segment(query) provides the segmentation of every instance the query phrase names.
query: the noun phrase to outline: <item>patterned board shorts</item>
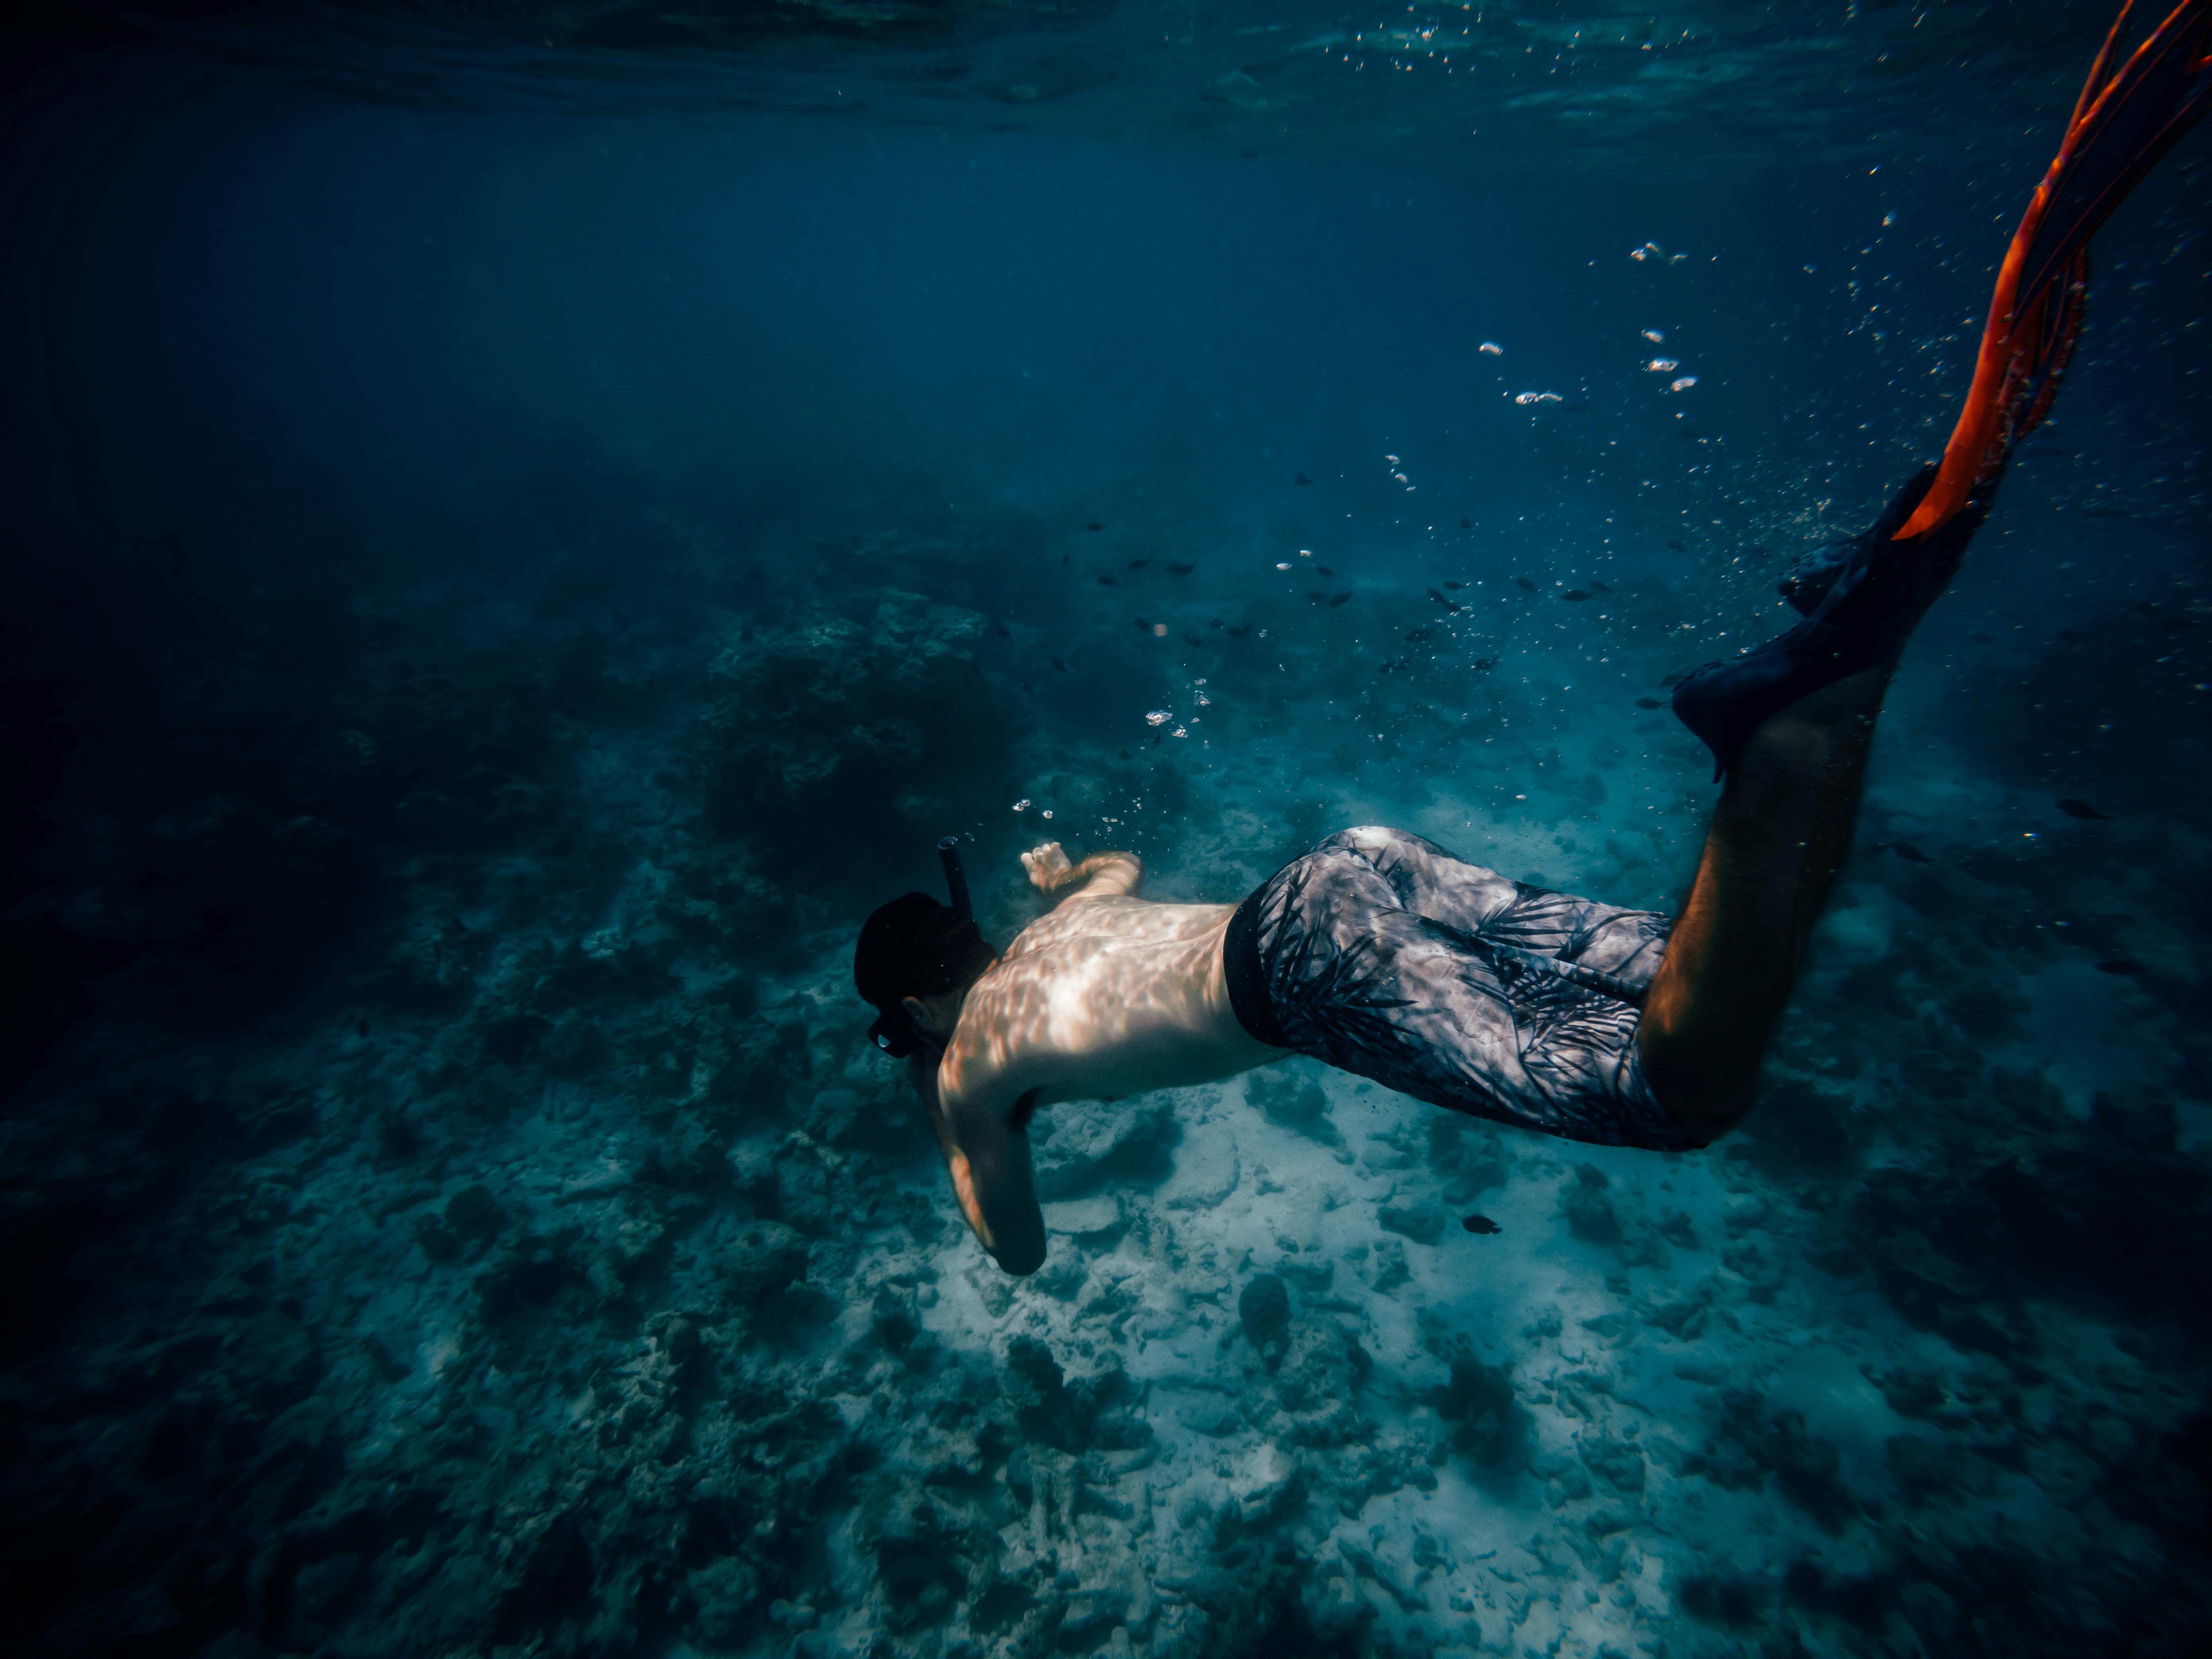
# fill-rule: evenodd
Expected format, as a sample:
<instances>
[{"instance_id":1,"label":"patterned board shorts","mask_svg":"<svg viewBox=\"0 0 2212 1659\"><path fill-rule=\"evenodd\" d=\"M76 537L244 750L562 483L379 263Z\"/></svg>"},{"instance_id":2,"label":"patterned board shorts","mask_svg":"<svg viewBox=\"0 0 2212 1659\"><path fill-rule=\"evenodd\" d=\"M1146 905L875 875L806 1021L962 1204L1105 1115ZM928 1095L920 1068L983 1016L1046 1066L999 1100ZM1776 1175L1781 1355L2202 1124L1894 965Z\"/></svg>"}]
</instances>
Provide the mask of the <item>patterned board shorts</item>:
<instances>
[{"instance_id":1,"label":"patterned board shorts","mask_svg":"<svg viewBox=\"0 0 2212 1659\"><path fill-rule=\"evenodd\" d=\"M1611 907L1521 884L1458 860L1418 836L1368 826L1336 834L1282 869L1243 902L1231 921L1224 952L1231 1005L1251 1035L1451 1109L1576 1140L1663 1150L1685 1150L1690 1142L1647 1084L1635 1039L1644 993L1663 957L1670 919L1657 913Z\"/></svg>"}]
</instances>

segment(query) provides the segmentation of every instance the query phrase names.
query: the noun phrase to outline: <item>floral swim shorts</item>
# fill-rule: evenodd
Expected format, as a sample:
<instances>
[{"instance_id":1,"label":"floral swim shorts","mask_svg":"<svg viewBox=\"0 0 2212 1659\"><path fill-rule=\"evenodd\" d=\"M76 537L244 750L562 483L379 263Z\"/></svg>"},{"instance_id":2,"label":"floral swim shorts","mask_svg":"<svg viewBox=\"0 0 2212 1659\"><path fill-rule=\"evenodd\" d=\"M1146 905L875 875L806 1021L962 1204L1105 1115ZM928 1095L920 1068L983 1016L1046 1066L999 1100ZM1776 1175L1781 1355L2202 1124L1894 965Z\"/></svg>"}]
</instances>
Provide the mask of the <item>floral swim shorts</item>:
<instances>
[{"instance_id":1,"label":"floral swim shorts","mask_svg":"<svg viewBox=\"0 0 2212 1659\"><path fill-rule=\"evenodd\" d=\"M1611 907L1521 884L1456 859L1425 839L1382 827L1341 831L1279 871L1241 904L1229 927L1224 955L1231 1001L1239 1020L1253 1036L1454 1110L1575 1140L1663 1150L1685 1150L1691 1143L1647 1084L1636 1039L1644 993L1663 957L1670 920L1659 913Z\"/></svg>"}]
</instances>

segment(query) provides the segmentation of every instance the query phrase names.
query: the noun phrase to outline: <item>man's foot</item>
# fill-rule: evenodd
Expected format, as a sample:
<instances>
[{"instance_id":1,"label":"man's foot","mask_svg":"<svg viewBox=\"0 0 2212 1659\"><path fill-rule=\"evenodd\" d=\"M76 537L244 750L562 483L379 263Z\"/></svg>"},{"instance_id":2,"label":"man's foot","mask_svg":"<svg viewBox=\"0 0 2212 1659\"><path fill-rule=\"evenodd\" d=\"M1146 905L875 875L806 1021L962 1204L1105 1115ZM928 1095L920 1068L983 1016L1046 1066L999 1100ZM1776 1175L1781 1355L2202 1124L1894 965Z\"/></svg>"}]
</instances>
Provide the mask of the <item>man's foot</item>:
<instances>
[{"instance_id":1,"label":"man's foot","mask_svg":"<svg viewBox=\"0 0 2212 1659\"><path fill-rule=\"evenodd\" d=\"M1961 511L1926 534L1904 541L1893 539L1932 485L1937 470L1930 465L1906 483L1867 532L1839 545L1830 556L1784 580L1780 592L1808 620L1776 639L1732 659L1706 665L1684 679L1675 689L1672 705L1677 715L1714 752L1717 778L1729 769L1749 738L1773 714L1814 691L1850 675L1893 663L1914 627L1949 582L1972 535L1985 516L1996 481L1981 487Z\"/></svg>"}]
</instances>

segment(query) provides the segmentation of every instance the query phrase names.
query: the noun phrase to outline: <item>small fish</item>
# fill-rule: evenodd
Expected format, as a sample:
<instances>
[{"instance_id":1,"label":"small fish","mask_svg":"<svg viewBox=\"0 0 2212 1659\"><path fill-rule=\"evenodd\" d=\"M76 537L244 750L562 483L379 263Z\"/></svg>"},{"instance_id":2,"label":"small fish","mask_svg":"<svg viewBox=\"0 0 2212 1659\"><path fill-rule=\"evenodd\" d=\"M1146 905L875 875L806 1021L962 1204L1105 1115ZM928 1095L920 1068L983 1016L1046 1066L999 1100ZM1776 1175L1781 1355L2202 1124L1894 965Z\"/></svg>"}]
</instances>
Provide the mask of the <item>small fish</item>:
<instances>
[{"instance_id":1,"label":"small fish","mask_svg":"<svg viewBox=\"0 0 2212 1659\"><path fill-rule=\"evenodd\" d=\"M1478 658L1474 660L1472 666L1476 672L1486 671L1494 668L1499 660L1496 658Z\"/></svg>"},{"instance_id":2,"label":"small fish","mask_svg":"<svg viewBox=\"0 0 2212 1659\"><path fill-rule=\"evenodd\" d=\"M1112 586L1118 585L1117 579L1110 574L1102 573L1097 576L1097 581L1098 585L1106 586Z\"/></svg>"},{"instance_id":3,"label":"small fish","mask_svg":"<svg viewBox=\"0 0 2212 1659\"><path fill-rule=\"evenodd\" d=\"M1641 337L1654 344L1664 344L1664 336L1662 331L1656 329L1646 329L1641 331Z\"/></svg>"},{"instance_id":4,"label":"small fish","mask_svg":"<svg viewBox=\"0 0 2212 1659\"><path fill-rule=\"evenodd\" d=\"M1198 568L1194 562L1170 562L1164 567L1168 574L1177 576L1183 576L1192 574Z\"/></svg>"},{"instance_id":5,"label":"small fish","mask_svg":"<svg viewBox=\"0 0 2212 1659\"><path fill-rule=\"evenodd\" d=\"M1061 565L1064 568L1072 562L1072 556L1064 554L1061 562Z\"/></svg>"},{"instance_id":6,"label":"small fish","mask_svg":"<svg viewBox=\"0 0 2212 1659\"><path fill-rule=\"evenodd\" d=\"M1680 367L1677 360L1662 356L1651 358L1644 366L1645 372L1671 374Z\"/></svg>"},{"instance_id":7,"label":"small fish","mask_svg":"<svg viewBox=\"0 0 2212 1659\"><path fill-rule=\"evenodd\" d=\"M1068 672L1066 664L1060 659L1056 657L1048 659L1056 671L1063 672Z\"/></svg>"},{"instance_id":8,"label":"small fish","mask_svg":"<svg viewBox=\"0 0 2212 1659\"><path fill-rule=\"evenodd\" d=\"M1676 552L1681 552L1687 551L1685 544L1679 540L1669 538L1664 544L1667 548Z\"/></svg>"},{"instance_id":9,"label":"small fish","mask_svg":"<svg viewBox=\"0 0 2212 1659\"><path fill-rule=\"evenodd\" d=\"M1432 627L1425 627L1408 631L1403 637L1409 642L1420 643L1433 636L1437 630Z\"/></svg>"},{"instance_id":10,"label":"small fish","mask_svg":"<svg viewBox=\"0 0 2212 1659\"><path fill-rule=\"evenodd\" d=\"M1578 602L1586 600L1594 596L1591 591L1580 588L1573 588L1566 591L1562 596L1565 600L1570 602Z\"/></svg>"},{"instance_id":11,"label":"small fish","mask_svg":"<svg viewBox=\"0 0 2212 1659\"><path fill-rule=\"evenodd\" d=\"M1529 594L1535 594L1540 591L1536 584L1524 577L1516 575L1513 579L1516 586Z\"/></svg>"},{"instance_id":12,"label":"small fish","mask_svg":"<svg viewBox=\"0 0 2212 1659\"><path fill-rule=\"evenodd\" d=\"M1755 545L1749 549L1750 556L1759 557L1765 557L1769 556L1771 550L1769 547L1759 545Z\"/></svg>"},{"instance_id":13,"label":"small fish","mask_svg":"<svg viewBox=\"0 0 2212 1659\"><path fill-rule=\"evenodd\" d=\"M1148 567L1152 562L1149 558L1132 560L1128 562L1127 568L1132 570L1140 570Z\"/></svg>"},{"instance_id":14,"label":"small fish","mask_svg":"<svg viewBox=\"0 0 2212 1659\"><path fill-rule=\"evenodd\" d=\"M2090 821L2111 821L2108 816L2085 801L2072 798L2057 799L2054 804L2060 811L2075 818Z\"/></svg>"},{"instance_id":15,"label":"small fish","mask_svg":"<svg viewBox=\"0 0 2212 1659\"><path fill-rule=\"evenodd\" d=\"M1656 710L1668 706L1660 700L1648 696L1636 698L1635 706L1640 708L1650 710Z\"/></svg>"},{"instance_id":16,"label":"small fish","mask_svg":"<svg viewBox=\"0 0 2212 1659\"><path fill-rule=\"evenodd\" d=\"M1252 623L1227 627L1224 630L1231 638L1242 639L1249 635L1252 631Z\"/></svg>"},{"instance_id":17,"label":"small fish","mask_svg":"<svg viewBox=\"0 0 2212 1659\"><path fill-rule=\"evenodd\" d=\"M1463 530L1471 529L1473 522L1471 518L1462 517L1459 522L1459 527Z\"/></svg>"},{"instance_id":18,"label":"small fish","mask_svg":"<svg viewBox=\"0 0 2212 1659\"><path fill-rule=\"evenodd\" d=\"M2116 975L2139 976L2148 972L2146 966L2134 958L2119 957L2100 961L2096 965L2099 971Z\"/></svg>"},{"instance_id":19,"label":"small fish","mask_svg":"<svg viewBox=\"0 0 2212 1659\"><path fill-rule=\"evenodd\" d=\"M1186 643L1194 647L1200 646L1204 643L1203 640L1196 635L1187 633L1183 636Z\"/></svg>"},{"instance_id":20,"label":"small fish","mask_svg":"<svg viewBox=\"0 0 2212 1659\"><path fill-rule=\"evenodd\" d=\"M1299 486L1310 486L1312 482L1310 478L1302 471L1294 474L1294 484Z\"/></svg>"},{"instance_id":21,"label":"small fish","mask_svg":"<svg viewBox=\"0 0 2212 1659\"><path fill-rule=\"evenodd\" d=\"M1462 1224L1465 1231L1472 1234L1486 1236L1498 1234L1502 1230L1499 1224L1481 1214L1470 1214L1464 1218Z\"/></svg>"},{"instance_id":22,"label":"small fish","mask_svg":"<svg viewBox=\"0 0 2212 1659\"><path fill-rule=\"evenodd\" d=\"M1464 608L1461 605L1450 599L1433 587L1427 589L1427 595L1437 604L1449 612L1456 612Z\"/></svg>"},{"instance_id":23,"label":"small fish","mask_svg":"<svg viewBox=\"0 0 2212 1659\"><path fill-rule=\"evenodd\" d=\"M1669 383L1668 392L1681 392L1694 387L1698 382L1698 377L1693 374L1680 376Z\"/></svg>"},{"instance_id":24,"label":"small fish","mask_svg":"<svg viewBox=\"0 0 2212 1659\"><path fill-rule=\"evenodd\" d=\"M1317 565L1314 568L1316 573L1326 578L1333 579L1335 574L1331 568L1322 565Z\"/></svg>"},{"instance_id":25,"label":"small fish","mask_svg":"<svg viewBox=\"0 0 2212 1659\"><path fill-rule=\"evenodd\" d=\"M1500 356L1504 355L1503 348L1494 342L1486 341L1479 344L1478 350L1480 355Z\"/></svg>"},{"instance_id":26,"label":"small fish","mask_svg":"<svg viewBox=\"0 0 2212 1659\"><path fill-rule=\"evenodd\" d=\"M1329 608L1340 607L1350 600L1353 596L1352 592L1346 592L1330 598L1328 603Z\"/></svg>"},{"instance_id":27,"label":"small fish","mask_svg":"<svg viewBox=\"0 0 2212 1659\"><path fill-rule=\"evenodd\" d=\"M1103 523L1093 521L1086 524L1086 530L1092 532L1102 532L1104 528Z\"/></svg>"},{"instance_id":28,"label":"small fish","mask_svg":"<svg viewBox=\"0 0 2212 1659\"><path fill-rule=\"evenodd\" d=\"M999 637L1012 638L1011 630L1001 623L994 622L993 626L993 630Z\"/></svg>"},{"instance_id":29,"label":"small fish","mask_svg":"<svg viewBox=\"0 0 2212 1659\"><path fill-rule=\"evenodd\" d=\"M1464 589L1467 585L1464 581L1457 580L1447 580L1443 584L1447 591L1459 591Z\"/></svg>"},{"instance_id":30,"label":"small fish","mask_svg":"<svg viewBox=\"0 0 2212 1659\"><path fill-rule=\"evenodd\" d=\"M1936 860L1910 842L1899 841L1887 843L1887 849L1911 862L1924 865L1935 864Z\"/></svg>"},{"instance_id":31,"label":"small fish","mask_svg":"<svg viewBox=\"0 0 2212 1659\"><path fill-rule=\"evenodd\" d=\"M1139 617L1133 619L1133 625L1141 632L1151 632L1152 624L1147 619Z\"/></svg>"}]
</instances>

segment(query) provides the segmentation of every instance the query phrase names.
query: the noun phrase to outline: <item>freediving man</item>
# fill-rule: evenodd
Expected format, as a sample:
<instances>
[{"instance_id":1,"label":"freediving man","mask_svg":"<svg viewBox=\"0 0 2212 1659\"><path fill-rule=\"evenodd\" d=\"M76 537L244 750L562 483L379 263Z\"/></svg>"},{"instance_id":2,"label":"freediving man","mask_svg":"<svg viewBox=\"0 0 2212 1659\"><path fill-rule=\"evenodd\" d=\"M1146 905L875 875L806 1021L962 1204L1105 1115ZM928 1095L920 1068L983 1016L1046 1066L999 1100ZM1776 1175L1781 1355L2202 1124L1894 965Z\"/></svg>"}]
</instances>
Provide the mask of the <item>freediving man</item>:
<instances>
[{"instance_id":1,"label":"freediving man","mask_svg":"<svg viewBox=\"0 0 2212 1659\"><path fill-rule=\"evenodd\" d=\"M1448 1109L1572 1139L1680 1152L1710 1145L1754 1105L1764 1053L1802 969L1813 928L1850 848L1875 723L1907 637L1954 574L2017 445L2046 413L2079 332L2087 292L2088 237L2212 100L2212 0L2184 0L2122 66L2109 72L2124 6L2002 267L1966 404L1941 461L1909 482L1869 529L1782 589L1806 619L1775 641L1689 676L1675 690L1674 711L1711 749L1724 781L1688 898L1674 919L1518 884L1404 832L1369 825L1338 833L1284 867L1237 905L1156 903L1137 896L1142 866L1133 854L1104 851L1073 864L1056 842L1022 855L1031 884L1061 901L998 952L980 936L956 876L954 906L912 892L876 910L861 930L854 967L859 994L878 1007L877 1041L907 1063L934 1127L961 1207L982 1245L1012 1273L1035 1272L1046 1253L1024 1127L1038 1106L1217 1080L1298 1052Z\"/></svg>"}]
</instances>

